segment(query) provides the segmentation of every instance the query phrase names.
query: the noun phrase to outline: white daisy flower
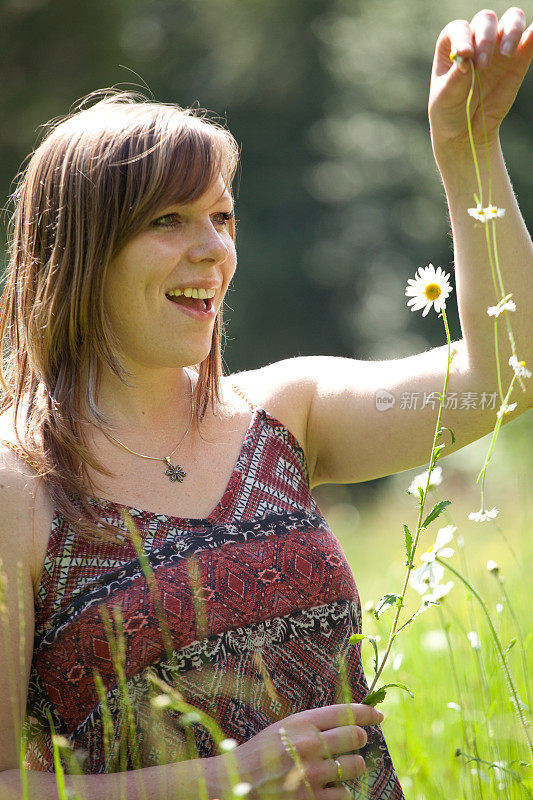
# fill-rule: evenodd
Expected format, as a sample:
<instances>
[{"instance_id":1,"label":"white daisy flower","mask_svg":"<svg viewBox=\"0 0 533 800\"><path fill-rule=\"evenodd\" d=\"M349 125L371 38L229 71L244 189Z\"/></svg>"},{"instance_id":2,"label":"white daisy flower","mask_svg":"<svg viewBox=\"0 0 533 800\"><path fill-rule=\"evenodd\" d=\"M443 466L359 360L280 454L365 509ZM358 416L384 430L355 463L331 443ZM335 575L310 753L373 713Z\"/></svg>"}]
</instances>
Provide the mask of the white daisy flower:
<instances>
[{"instance_id":1,"label":"white daisy flower","mask_svg":"<svg viewBox=\"0 0 533 800\"><path fill-rule=\"evenodd\" d=\"M421 316L426 316L432 306L438 314L445 306L445 302L453 289L448 282L449 274L443 272L441 267L435 268L431 263L425 268L420 267L417 272L415 279L408 279L408 285L405 291L405 295L411 298L406 304L414 311L424 309Z\"/></svg>"},{"instance_id":2,"label":"white daisy flower","mask_svg":"<svg viewBox=\"0 0 533 800\"><path fill-rule=\"evenodd\" d=\"M496 603L496 613L500 614L503 612L503 608L504 608L502 603L498 603L497 605Z\"/></svg>"},{"instance_id":3,"label":"white daisy flower","mask_svg":"<svg viewBox=\"0 0 533 800\"><path fill-rule=\"evenodd\" d=\"M506 311L516 311L516 306L514 301L510 300L496 306L490 307L487 308L487 313L489 316L493 316L497 317Z\"/></svg>"},{"instance_id":4,"label":"white daisy flower","mask_svg":"<svg viewBox=\"0 0 533 800\"><path fill-rule=\"evenodd\" d=\"M438 601L440 597L444 597L453 586L446 584L441 587L440 583L444 575L444 567L435 561L436 557L450 558L454 554L454 550L446 546L452 539L456 528L452 524L439 529L434 545L431 550L421 555L422 566L412 571L409 580L410 586L421 595L425 595L428 590L433 590L432 595L427 598Z\"/></svg>"},{"instance_id":5,"label":"white daisy flower","mask_svg":"<svg viewBox=\"0 0 533 800\"><path fill-rule=\"evenodd\" d=\"M445 558L450 558L454 553L454 549L445 546L453 539L453 535L456 529L455 525L449 525L439 529L434 545L431 550L422 554L420 557L421 561L428 563L434 562L437 556Z\"/></svg>"},{"instance_id":6,"label":"white daisy flower","mask_svg":"<svg viewBox=\"0 0 533 800\"><path fill-rule=\"evenodd\" d=\"M438 563L432 562L427 562L417 569L412 571L409 578L409 583L411 587L421 595L425 595L428 590L433 589L439 584L444 575L444 567Z\"/></svg>"},{"instance_id":7,"label":"white daisy flower","mask_svg":"<svg viewBox=\"0 0 533 800\"><path fill-rule=\"evenodd\" d=\"M467 213L475 219L483 223L487 222L489 220L494 220L503 217L505 214L505 209L496 207L492 204L484 208L478 203L476 207L467 209Z\"/></svg>"},{"instance_id":8,"label":"white daisy flower","mask_svg":"<svg viewBox=\"0 0 533 800\"><path fill-rule=\"evenodd\" d=\"M508 363L513 369L516 375L522 377L531 378L532 374L525 366L525 362L523 361L518 362L516 356L511 356Z\"/></svg>"},{"instance_id":9,"label":"white daisy flower","mask_svg":"<svg viewBox=\"0 0 533 800\"><path fill-rule=\"evenodd\" d=\"M483 509L481 509L477 512L472 512L467 516L470 520L478 522L484 522L494 518L498 515L498 509L494 506L490 511L486 511Z\"/></svg>"},{"instance_id":10,"label":"white daisy flower","mask_svg":"<svg viewBox=\"0 0 533 800\"><path fill-rule=\"evenodd\" d=\"M484 210L485 215L487 220L490 219L502 218L505 214L505 208L499 208L493 205L488 205Z\"/></svg>"},{"instance_id":11,"label":"white daisy flower","mask_svg":"<svg viewBox=\"0 0 533 800\"><path fill-rule=\"evenodd\" d=\"M518 403L513 403L508 405L504 404L503 403L500 407L500 408L497 413L497 417L499 418L505 414L512 412L516 407Z\"/></svg>"},{"instance_id":12,"label":"white daisy flower","mask_svg":"<svg viewBox=\"0 0 533 800\"><path fill-rule=\"evenodd\" d=\"M428 470L425 470L424 472L416 476L411 483L406 493L408 493L417 497L419 496L418 488L422 488L424 490L426 486L428 475ZM431 472L429 487L430 489L440 485L442 481L442 467L436 465Z\"/></svg>"},{"instance_id":13,"label":"white daisy flower","mask_svg":"<svg viewBox=\"0 0 533 800\"><path fill-rule=\"evenodd\" d=\"M439 584L434 587L432 592L424 598L427 601L438 602L447 595L454 585L454 581L450 581L445 584Z\"/></svg>"},{"instance_id":14,"label":"white daisy flower","mask_svg":"<svg viewBox=\"0 0 533 800\"><path fill-rule=\"evenodd\" d=\"M447 704L447 706L448 708L457 712L460 712L461 710L461 706L455 702L452 701Z\"/></svg>"},{"instance_id":15,"label":"white daisy flower","mask_svg":"<svg viewBox=\"0 0 533 800\"><path fill-rule=\"evenodd\" d=\"M498 563L493 560L488 560L486 566L487 566L487 570L492 573L498 573L500 568L499 567Z\"/></svg>"},{"instance_id":16,"label":"white daisy flower","mask_svg":"<svg viewBox=\"0 0 533 800\"><path fill-rule=\"evenodd\" d=\"M468 208L467 213L475 219L481 222L486 223L486 215L484 210L479 203L475 208Z\"/></svg>"},{"instance_id":17,"label":"white daisy flower","mask_svg":"<svg viewBox=\"0 0 533 800\"><path fill-rule=\"evenodd\" d=\"M469 642L473 649L479 650L481 649L481 645L480 640L478 634L474 631L472 631L466 634Z\"/></svg>"}]
</instances>

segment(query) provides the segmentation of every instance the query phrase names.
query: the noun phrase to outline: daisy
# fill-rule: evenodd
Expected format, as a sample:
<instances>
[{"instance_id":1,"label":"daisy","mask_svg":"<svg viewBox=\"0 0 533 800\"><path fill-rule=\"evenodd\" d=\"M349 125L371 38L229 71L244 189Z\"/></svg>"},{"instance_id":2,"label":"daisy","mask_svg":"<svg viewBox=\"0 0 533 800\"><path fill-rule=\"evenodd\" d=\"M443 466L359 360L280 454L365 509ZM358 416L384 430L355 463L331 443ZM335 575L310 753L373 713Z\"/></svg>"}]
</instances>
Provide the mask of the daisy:
<instances>
[{"instance_id":1,"label":"daisy","mask_svg":"<svg viewBox=\"0 0 533 800\"><path fill-rule=\"evenodd\" d=\"M432 593L424 597L425 602L438 602L446 596L454 586L454 581L450 581L444 584L439 584L434 587Z\"/></svg>"},{"instance_id":2,"label":"daisy","mask_svg":"<svg viewBox=\"0 0 533 800\"><path fill-rule=\"evenodd\" d=\"M481 222L486 222L486 217L485 212L482 208L479 202L475 208L468 208L467 213L475 219Z\"/></svg>"},{"instance_id":3,"label":"daisy","mask_svg":"<svg viewBox=\"0 0 533 800\"><path fill-rule=\"evenodd\" d=\"M477 512L472 512L467 516L470 520L478 522L482 522L487 521L494 518L498 515L498 509L494 506L490 511L486 511L483 509L481 509Z\"/></svg>"},{"instance_id":4,"label":"daisy","mask_svg":"<svg viewBox=\"0 0 533 800\"><path fill-rule=\"evenodd\" d=\"M432 562L427 562L417 569L412 571L409 578L409 584L419 595L423 595L431 589L432 591L438 585L444 576L445 568L440 564Z\"/></svg>"},{"instance_id":5,"label":"daisy","mask_svg":"<svg viewBox=\"0 0 533 800\"><path fill-rule=\"evenodd\" d=\"M487 313L489 316L493 316L497 317L505 311L516 311L516 306L513 300L509 300L496 306L487 308Z\"/></svg>"},{"instance_id":6,"label":"daisy","mask_svg":"<svg viewBox=\"0 0 533 800\"><path fill-rule=\"evenodd\" d=\"M434 544L431 550L422 554L420 557L421 561L429 563L434 562L437 556L445 558L450 558L454 553L453 549L445 546L453 539L453 535L457 528L451 524L440 529L439 530Z\"/></svg>"},{"instance_id":7,"label":"daisy","mask_svg":"<svg viewBox=\"0 0 533 800\"><path fill-rule=\"evenodd\" d=\"M475 219L483 223L489 220L494 220L503 217L505 214L505 209L490 205L484 208L478 203L475 208L468 208L467 213Z\"/></svg>"},{"instance_id":8,"label":"daisy","mask_svg":"<svg viewBox=\"0 0 533 800\"><path fill-rule=\"evenodd\" d=\"M415 477L408 488L407 493L417 496L419 495L418 489L420 488L424 490L426 486L428 475L428 469ZM442 467L436 466L432 469L428 488L431 489L441 484L442 480Z\"/></svg>"},{"instance_id":9,"label":"daisy","mask_svg":"<svg viewBox=\"0 0 533 800\"><path fill-rule=\"evenodd\" d=\"M518 362L516 356L511 356L508 363L513 369L516 375L522 377L531 378L532 374L525 366L525 361Z\"/></svg>"},{"instance_id":10,"label":"daisy","mask_svg":"<svg viewBox=\"0 0 533 800\"><path fill-rule=\"evenodd\" d=\"M500 569L498 563L493 560L488 560L486 565L489 572L498 574L498 573Z\"/></svg>"},{"instance_id":11,"label":"daisy","mask_svg":"<svg viewBox=\"0 0 533 800\"><path fill-rule=\"evenodd\" d=\"M516 407L518 403L513 403L508 405L504 404L503 403L500 407L500 408L497 413L497 417L499 418L505 414L512 412Z\"/></svg>"},{"instance_id":12,"label":"daisy","mask_svg":"<svg viewBox=\"0 0 533 800\"><path fill-rule=\"evenodd\" d=\"M408 279L408 285L405 291L405 295L411 298L407 303L408 306L412 306L410 310L415 311L423 309L422 316L426 316L433 304L435 312L440 312L445 306L445 302L452 290L452 288L448 282L449 274L443 272L440 266L436 268L430 263L427 267L418 269L415 279Z\"/></svg>"},{"instance_id":13,"label":"daisy","mask_svg":"<svg viewBox=\"0 0 533 800\"><path fill-rule=\"evenodd\" d=\"M505 214L505 208L499 208L493 205L490 205L484 209L484 214L485 212L486 219L491 219L502 218Z\"/></svg>"}]
</instances>

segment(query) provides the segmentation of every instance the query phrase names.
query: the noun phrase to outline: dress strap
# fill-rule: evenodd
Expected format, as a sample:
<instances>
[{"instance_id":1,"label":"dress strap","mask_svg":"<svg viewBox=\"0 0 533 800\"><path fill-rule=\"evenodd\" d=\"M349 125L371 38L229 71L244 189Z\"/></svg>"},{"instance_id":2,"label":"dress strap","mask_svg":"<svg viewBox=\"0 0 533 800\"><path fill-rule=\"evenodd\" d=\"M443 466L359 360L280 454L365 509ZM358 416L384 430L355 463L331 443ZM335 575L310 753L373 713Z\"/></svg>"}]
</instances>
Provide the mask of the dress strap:
<instances>
[{"instance_id":1,"label":"dress strap","mask_svg":"<svg viewBox=\"0 0 533 800\"><path fill-rule=\"evenodd\" d=\"M31 468L37 472L42 475L42 471L40 466L35 462L31 458L25 451L22 447L12 442L5 440L0 440L0 444L6 447L12 451L17 455Z\"/></svg>"},{"instance_id":2,"label":"dress strap","mask_svg":"<svg viewBox=\"0 0 533 800\"><path fill-rule=\"evenodd\" d=\"M256 410L258 406L257 405L252 403L240 388L239 388L233 384L232 383L232 387L236 394L242 398L247 404L252 411Z\"/></svg>"}]
</instances>

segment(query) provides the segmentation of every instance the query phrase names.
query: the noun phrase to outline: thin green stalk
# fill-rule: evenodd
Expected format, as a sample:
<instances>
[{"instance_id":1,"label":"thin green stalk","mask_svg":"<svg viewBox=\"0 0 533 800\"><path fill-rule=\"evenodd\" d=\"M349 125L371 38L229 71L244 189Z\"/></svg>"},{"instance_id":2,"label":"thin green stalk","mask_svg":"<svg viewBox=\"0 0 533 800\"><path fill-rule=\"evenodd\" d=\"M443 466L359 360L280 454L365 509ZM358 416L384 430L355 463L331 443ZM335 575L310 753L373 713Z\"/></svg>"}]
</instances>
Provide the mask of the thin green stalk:
<instances>
[{"instance_id":1,"label":"thin green stalk","mask_svg":"<svg viewBox=\"0 0 533 800\"><path fill-rule=\"evenodd\" d=\"M484 492L485 476L488 465L492 457L499 431L503 422L503 413L497 419L492 435L488 450L483 467L477 477L476 482L477 484L482 478L481 491L481 509L485 511L484 498ZM514 374L512 379L503 404L507 406L516 377L516 374Z\"/></svg>"},{"instance_id":2,"label":"thin green stalk","mask_svg":"<svg viewBox=\"0 0 533 800\"><path fill-rule=\"evenodd\" d=\"M445 635L448 651L448 655L450 663L452 676L455 686L460 708L460 721L463 745L469 746L469 742L468 733L466 727L466 723L463 712L463 702L459 679L455 662L454 652L449 631L450 624L445 622L442 605L438 605L438 609L441 621L441 625ZM473 792L473 777L471 773L468 773L470 778L470 786ZM466 782L465 778L467 769L463 769L463 781ZM463 798L466 800L466 796L463 789Z\"/></svg>"},{"instance_id":3,"label":"thin green stalk","mask_svg":"<svg viewBox=\"0 0 533 800\"><path fill-rule=\"evenodd\" d=\"M533 756L533 743L530 736L528 726L528 722L525 717L521 702L520 702L513 678L509 668L503 648L492 620L487 605L481 596L469 581L462 576L453 566L446 561L436 556L434 560L453 573L469 590L477 600L484 613L492 637L503 668L507 683L513 699L518 718L522 727L529 751Z\"/></svg>"},{"instance_id":4,"label":"thin green stalk","mask_svg":"<svg viewBox=\"0 0 533 800\"><path fill-rule=\"evenodd\" d=\"M382 657L381 662L377 667L374 678L369 689L369 694L373 691L388 659L395 636L402 607L414 562L414 558L421 533L423 529L422 524L425 504L430 482L432 470L436 461L435 452L439 435L444 404L444 398L446 394L449 378L450 364L452 359L451 350L451 339L445 309L441 311L447 339L447 364L443 390L440 400L439 408L433 440L426 484L419 506L419 513L415 535L400 596L397 602L394 617L385 651Z\"/></svg>"},{"instance_id":5,"label":"thin green stalk","mask_svg":"<svg viewBox=\"0 0 533 800\"><path fill-rule=\"evenodd\" d=\"M533 708L531 698L529 680L529 672L526 653L524 646L524 639L521 627L508 593L506 590L504 579L500 576L499 571L491 572L497 581L510 614L518 633L518 642L521 655L522 668L524 676L525 687L526 691L527 703L530 713Z\"/></svg>"}]
</instances>

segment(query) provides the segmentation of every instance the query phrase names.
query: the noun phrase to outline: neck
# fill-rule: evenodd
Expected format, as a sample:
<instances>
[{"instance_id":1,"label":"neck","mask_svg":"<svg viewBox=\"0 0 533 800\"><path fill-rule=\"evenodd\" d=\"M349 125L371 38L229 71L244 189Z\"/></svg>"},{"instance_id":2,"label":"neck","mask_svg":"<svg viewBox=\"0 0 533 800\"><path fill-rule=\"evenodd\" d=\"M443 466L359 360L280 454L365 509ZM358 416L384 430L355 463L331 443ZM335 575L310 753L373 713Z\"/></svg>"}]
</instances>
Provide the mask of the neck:
<instances>
[{"instance_id":1,"label":"neck","mask_svg":"<svg viewBox=\"0 0 533 800\"><path fill-rule=\"evenodd\" d=\"M113 434L127 434L133 430L138 431L137 435L147 440L152 436L161 437L162 432L167 431L171 434L185 429L190 420L192 403L191 391L196 381L194 370L182 368L174 369L154 369L140 375L133 375L127 379L129 385L125 385L119 378L106 367L104 367L97 396L98 406L111 425Z\"/></svg>"}]
</instances>

